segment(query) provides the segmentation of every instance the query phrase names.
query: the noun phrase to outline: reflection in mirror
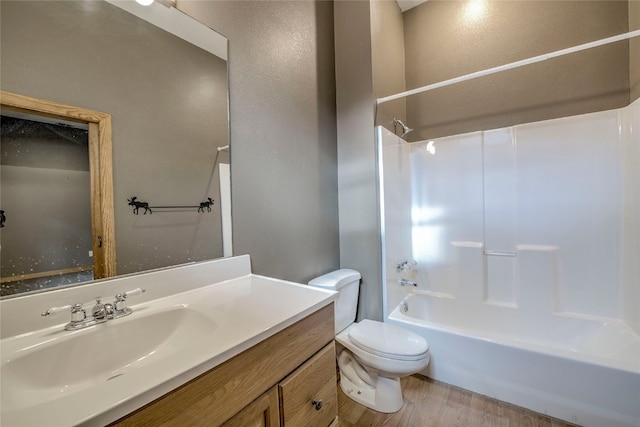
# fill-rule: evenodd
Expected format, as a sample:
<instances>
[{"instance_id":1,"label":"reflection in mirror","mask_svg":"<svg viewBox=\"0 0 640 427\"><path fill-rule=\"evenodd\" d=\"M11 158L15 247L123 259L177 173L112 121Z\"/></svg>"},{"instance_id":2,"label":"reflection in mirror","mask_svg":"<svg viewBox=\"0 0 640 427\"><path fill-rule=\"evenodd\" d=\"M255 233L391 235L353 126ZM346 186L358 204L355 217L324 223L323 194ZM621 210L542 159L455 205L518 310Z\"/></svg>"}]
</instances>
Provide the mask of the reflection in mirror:
<instances>
[{"instance_id":1,"label":"reflection in mirror","mask_svg":"<svg viewBox=\"0 0 640 427\"><path fill-rule=\"evenodd\" d=\"M2 296L61 286L67 284L116 275L113 205L111 116L100 112L6 92L0 90L0 109L3 113L0 170L0 192L3 196L3 230L0 234L0 264ZM18 213L7 228L8 211Z\"/></svg>"},{"instance_id":2,"label":"reflection in mirror","mask_svg":"<svg viewBox=\"0 0 640 427\"><path fill-rule=\"evenodd\" d=\"M134 1L118 2L118 7L104 1L73 2L65 1L30 2L3 0L0 28L2 73L0 77L1 90L105 112L112 116L115 244L118 265L111 274L126 274L231 255L229 171L228 133L226 39L205 26L205 43L192 44L147 22L150 18L141 19L122 9L135 9ZM211 212L177 208L154 210L152 214L134 214L127 201L134 196L154 206L196 206L212 198ZM161 15L172 25L179 21L177 32L185 28L203 30L203 26L175 9L156 4L152 15ZM57 237L58 245L37 244L38 249L56 264L61 264L63 256L53 256L62 247L63 237ZM74 268L91 265L85 236L72 239L82 257ZM4 192L1 209L7 211L7 226L22 212L6 209ZM39 193L26 190L15 197L23 204ZM12 275L26 274L35 264L18 264ZM1 248L4 271L6 259L12 259L3 241ZM53 198L66 197L56 191L48 195ZM216 39L216 49L206 46ZM217 50L221 58L209 52Z\"/></svg>"},{"instance_id":3,"label":"reflection in mirror","mask_svg":"<svg viewBox=\"0 0 640 427\"><path fill-rule=\"evenodd\" d=\"M93 279L89 156L88 149L88 127L41 122L37 116L16 117L11 111L3 112L0 118L0 162L2 206L13 206L12 212L4 211L10 221L0 234L2 290L3 295L46 287L56 283L73 283Z\"/></svg>"}]
</instances>

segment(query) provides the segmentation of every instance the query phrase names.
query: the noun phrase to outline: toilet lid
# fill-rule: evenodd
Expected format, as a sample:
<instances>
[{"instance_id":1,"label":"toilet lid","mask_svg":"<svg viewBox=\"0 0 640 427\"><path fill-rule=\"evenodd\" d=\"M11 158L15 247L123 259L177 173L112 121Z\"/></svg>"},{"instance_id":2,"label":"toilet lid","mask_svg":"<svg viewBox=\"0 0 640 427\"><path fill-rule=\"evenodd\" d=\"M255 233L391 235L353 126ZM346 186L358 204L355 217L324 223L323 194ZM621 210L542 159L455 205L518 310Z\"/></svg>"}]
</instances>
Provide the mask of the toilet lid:
<instances>
[{"instance_id":1,"label":"toilet lid","mask_svg":"<svg viewBox=\"0 0 640 427\"><path fill-rule=\"evenodd\" d=\"M408 330L389 324L365 319L355 325L349 330L348 335L352 343L363 350L382 357L399 360L419 360L424 358L429 348L428 343L424 338Z\"/></svg>"}]
</instances>

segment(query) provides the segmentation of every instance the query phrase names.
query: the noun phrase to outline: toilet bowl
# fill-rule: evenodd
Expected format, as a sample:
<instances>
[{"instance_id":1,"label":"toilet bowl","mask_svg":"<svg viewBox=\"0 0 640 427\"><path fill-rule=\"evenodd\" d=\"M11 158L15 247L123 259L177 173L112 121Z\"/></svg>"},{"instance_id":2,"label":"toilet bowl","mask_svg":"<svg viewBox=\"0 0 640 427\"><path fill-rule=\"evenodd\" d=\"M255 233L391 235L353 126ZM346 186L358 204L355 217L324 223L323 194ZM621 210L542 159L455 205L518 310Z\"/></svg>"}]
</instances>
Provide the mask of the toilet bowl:
<instances>
[{"instance_id":1,"label":"toilet bowl","mask_svg":"<svg viewBox=\"0 0 640 427\"><path fill-rule=\"evenodd\" d=\"M401 327L367 319L354 323L357 304L360 275L357 271L349 269L341 269L311 280L308 285L338 291L338 295L335 305L335 324L338 366L340 373L340 387L349 398L367 407L380 412L391 413L399 410L403 403L400 378L421 371L426 368L429 362L429 345L423 337Z\"/></svg>"},{"instance_id":2,"label":"toilet bowl","mask_svg":"<svg viewBox=\"0 0 640 427\"><path fill-rule=\"evenodd\" d=\"M400 378L424 370L429 362L428 343L424 338L400 327L370 320L364 320L350 326L336 336L338 347L338 364L340 372L340 386L344 393L355 401L379 412L390 413L398 411L403 403Z\"/></svg>"}]
</instances>

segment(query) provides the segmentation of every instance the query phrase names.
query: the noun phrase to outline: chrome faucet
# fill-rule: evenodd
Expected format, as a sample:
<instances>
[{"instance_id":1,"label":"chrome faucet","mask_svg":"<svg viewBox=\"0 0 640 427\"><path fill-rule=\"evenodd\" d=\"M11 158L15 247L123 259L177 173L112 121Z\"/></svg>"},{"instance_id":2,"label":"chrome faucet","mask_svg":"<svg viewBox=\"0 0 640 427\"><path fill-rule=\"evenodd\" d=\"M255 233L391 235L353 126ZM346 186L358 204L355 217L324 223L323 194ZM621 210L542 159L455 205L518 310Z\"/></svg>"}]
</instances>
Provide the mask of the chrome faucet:
<instances>
[{"instance_id":1,"label":"chrome faucet","mask_svg":"<svg viewBox=\"0 0 640 427\"><path fill-rule=\"evenodd\" d=\"M82 304L74 304L71 308L71 323L77 324L82 322L85 321L86 317L86 312L84 309ZM51 315L50 310L46 311L48 312L42 313L43 316L47 316Z\"/></svg>"},{"instance_id":2,"label":"chrome faucet","mask_svg":"<svg viewBox=\"0 0 640 427\"><path fill-rule=\"evenodd\" d=\"M402 259L396 263L396 271L399 273L403 271L410 271L414 269L417 265L417 261L416 261L412 259Z\"/></svg>"},{"instance_id":3,"label":"chrome faucet","mask_svg":"<svg viewBox=\"0 0 640 427\"><path fill-rule=\"evenodd\" d=\"M400 281L399 280L401 286L409 286L416 287L418 286L417 282L410 281L403 278L401 278Z\"/></svg>"},{"instance_id":4,"label":"chrome faucet","mask_svg":"<svg viewBox=\"0 0 640 427\"><path fill-rule=\"evenodd\" d=\"M131 291L116 294L114 303L109 303L103 304L100 297L96 297L95 304L91 310L91 317L87 317L87 314L83 304L76 304L59 307L52 307L40 315L47 317L54 316L70 308L71 320L64 328L66 330L75 330L84 328L129 315L134 311L126 306L126 301L127 297L140 295L147 290L138 288Z\"/></svg>"},{"instance_id":5,"label":"chrome faucet","mask_svg":"<svg viewBox=\"0 0 640 427\"><path fill-rule=\"evenodd\" d=\"M97 297L95 306L93 307L91 312L94 319L96 323L101 323L114 318L114 307L112 303L102 304L101 301L101 297Z\"/></svg>"}]
</instances>

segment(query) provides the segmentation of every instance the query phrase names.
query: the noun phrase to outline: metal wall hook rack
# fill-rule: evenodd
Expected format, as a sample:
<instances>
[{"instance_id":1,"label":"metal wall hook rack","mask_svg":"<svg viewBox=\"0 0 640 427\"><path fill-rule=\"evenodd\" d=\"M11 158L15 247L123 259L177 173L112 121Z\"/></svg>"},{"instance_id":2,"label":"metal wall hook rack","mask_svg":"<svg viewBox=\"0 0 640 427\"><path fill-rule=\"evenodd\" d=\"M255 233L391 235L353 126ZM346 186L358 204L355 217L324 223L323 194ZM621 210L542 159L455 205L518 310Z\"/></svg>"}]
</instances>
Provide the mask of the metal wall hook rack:
<instances>
[{"instance_id":1,"label":"metal wall hook rack","mask_svg":"<svg viewBox=\"0 0 640 427\"><path fill-rule=\"evenodd\" d=\"M144 209L143 214L152 214L154 209L192 209L197 208L197 212L205 213L205 211L210 212L212 211L211 207L214 203L214 200L212 198L208 197L206 201L202 202L198 205L189 205L167 206L150 206L148 202L139 201L136 196L133 196L129 199L127 199L129 206L133 206L133 214L138 215L140 209Z\"/></svg>"}]
</instances>

